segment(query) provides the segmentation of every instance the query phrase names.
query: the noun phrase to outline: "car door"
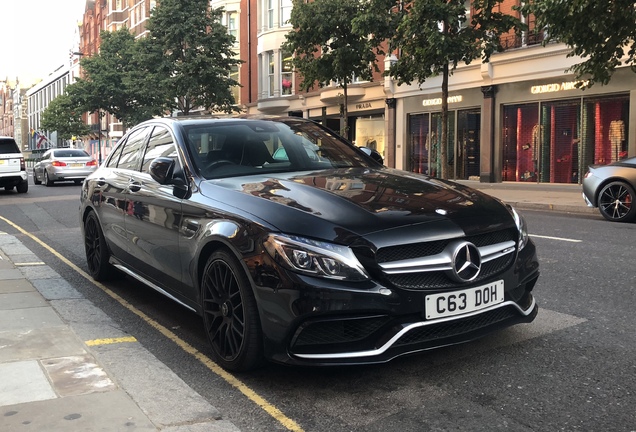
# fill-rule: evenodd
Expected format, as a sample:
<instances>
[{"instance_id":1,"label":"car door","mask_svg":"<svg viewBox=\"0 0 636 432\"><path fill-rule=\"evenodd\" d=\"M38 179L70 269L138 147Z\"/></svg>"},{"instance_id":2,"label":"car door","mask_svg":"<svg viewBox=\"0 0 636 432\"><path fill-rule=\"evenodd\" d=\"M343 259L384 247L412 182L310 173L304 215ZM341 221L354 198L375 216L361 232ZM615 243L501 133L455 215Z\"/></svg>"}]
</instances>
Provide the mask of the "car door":
<instances>
[{"instance_id":1,"label":"car door","mask_svg":"<svg viewBox=\"0 0 636 432\"><path fill-rule=\"evenodd\" d=\"M176 164L175 171L180 172L181 162L179 158L173 134L166 126L156 125L152 130L138 170L131 170L126 194L127 210L124 217L128 239L129 254L133 266L148 279L183 302L183 292L179 254L179 228L182 215L182 200L174 195L174 186L160 184L151 177L149 170L151 162L158 157L172 158Z\"/></svg>"},{"instance_id":2,"label":"car door","mask_svg":"<svg viewBox=\"0 0 636 432\"><path fill-rule=\"evenodd\" d=\"M122 139L121 143L106 160L98 178L91 180L95 185L92 199L99 203L97 210L104 235L112 251L116 257L126 263L131 261L129 250L129 236L125 224L125 217L127 210L126 197L132 169L138 169L141 157L140 153L144 148L149 130L146 126L132 131Z\"/></svg>"}]
</instances>

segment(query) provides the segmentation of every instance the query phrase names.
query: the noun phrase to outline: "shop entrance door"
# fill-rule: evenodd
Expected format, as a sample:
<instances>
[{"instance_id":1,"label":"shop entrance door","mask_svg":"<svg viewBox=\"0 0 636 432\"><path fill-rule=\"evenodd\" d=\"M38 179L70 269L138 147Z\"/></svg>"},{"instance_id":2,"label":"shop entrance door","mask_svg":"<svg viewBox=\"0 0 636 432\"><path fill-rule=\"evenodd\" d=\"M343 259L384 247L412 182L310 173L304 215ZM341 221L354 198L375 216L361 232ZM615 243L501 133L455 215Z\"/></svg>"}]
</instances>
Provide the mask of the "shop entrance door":
<instances>
[{"instance_id":1,"label":"shop entrance door","mask_svg":"<svg viewBox=\"0 0 636 432\"><path fill-rule=\"evenodd\" d=\"M457 150L456 149L457 160L455 178L468 180L472 178L479 179L480 171L480 131L481 117L479 108L471 110L458 111Z\"/></svg>"}]
</instances>

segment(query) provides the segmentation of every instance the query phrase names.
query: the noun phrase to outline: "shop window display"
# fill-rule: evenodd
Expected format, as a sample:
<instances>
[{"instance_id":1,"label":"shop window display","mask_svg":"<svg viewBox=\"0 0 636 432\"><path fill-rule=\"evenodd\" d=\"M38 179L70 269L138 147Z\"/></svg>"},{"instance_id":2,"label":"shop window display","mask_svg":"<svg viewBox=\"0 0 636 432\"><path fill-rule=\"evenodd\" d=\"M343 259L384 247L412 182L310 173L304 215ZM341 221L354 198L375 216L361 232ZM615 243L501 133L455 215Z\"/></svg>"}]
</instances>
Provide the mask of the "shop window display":
<instances>
[{"instance_id":1,"label":"shop window display","mask_svg":"<svg viewBox=\"0 0 636 432\"><path fill-rule=\"evenodd\" d=\"M627 156L627 137L629 113L629 97L626 95L601 98L588 98L505 106L503 124L503 156L502 177L503 181L526 181L560 183L581 183L581 175L591 164L607 164Z\"/></svg>"}]
</instances>

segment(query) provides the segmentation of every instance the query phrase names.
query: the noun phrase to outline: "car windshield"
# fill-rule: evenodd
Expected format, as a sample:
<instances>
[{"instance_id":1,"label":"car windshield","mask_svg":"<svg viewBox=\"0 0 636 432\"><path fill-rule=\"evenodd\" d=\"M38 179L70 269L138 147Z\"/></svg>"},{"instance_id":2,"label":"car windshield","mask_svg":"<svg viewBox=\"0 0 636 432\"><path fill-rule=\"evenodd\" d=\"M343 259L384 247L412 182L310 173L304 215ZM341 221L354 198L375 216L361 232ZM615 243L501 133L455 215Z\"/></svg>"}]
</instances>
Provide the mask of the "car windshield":
<instances>
[{"instance_id":1,"label":"car windshield","mask_svg":"<svg viewBox=\"0 0 636 432\"><path fill-rule=\"evenodd\" d=\"M80 157L89 157L88 153L83 150L70 149L68 150L58 150L54 151L54 157L59 158L67 158L71 157L75 158Z\"/></svg>"},{"instance_id":2,"label":"car windshield","mask_svg":"<svg viewBox=\"0 0 636 432\"><path fill-rule=\"evenodd\" d=\"M373 161L335 134L315 123L291 118L277 121L245 119L217 120L183 126L190 152L201 175L207 179L249 175L260 173L311 171L336 168L377 167Z\"/></svg>"}]
</instances>

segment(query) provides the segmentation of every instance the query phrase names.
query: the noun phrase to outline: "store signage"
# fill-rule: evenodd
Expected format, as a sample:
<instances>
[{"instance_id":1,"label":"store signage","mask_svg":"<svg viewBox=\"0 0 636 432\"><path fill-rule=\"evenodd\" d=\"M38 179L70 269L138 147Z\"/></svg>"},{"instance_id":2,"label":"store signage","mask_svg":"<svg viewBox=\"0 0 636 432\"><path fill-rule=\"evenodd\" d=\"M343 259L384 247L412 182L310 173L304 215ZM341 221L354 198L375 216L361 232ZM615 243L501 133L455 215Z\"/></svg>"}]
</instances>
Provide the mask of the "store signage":
<instances>
[{"instance_id":1,"label":"store signage","mask_svg":"<svg viewBox=\"0 0 636 432\"><path fill-rule=\"evenodd\" d=\"M436 98L432 99L426 99L422 101L423 106L430 106L441 105L442 103L442 98ZM450 103L455 103L462 102L464 96L460 95L455 95L457 96L450 96L447 98L447 102Z\"/></svg>"},{"instance_id":2,"label":"store signage","mask_svg":"<svg viewBox=\"0 0 636 432\"><path fill-rule=\"evenodd\" d=\"M571 90L577 89L577 84L584 86L588 85L588 81L571 81L573 82L568 82L554 83L542 85L534 86L531 87L531 94L539 94Z\"/></svg>"},{"instance_id":3,"label":"store signage","mask_svg":"<svg viewBox=\"0 0 636 432\"><path fill-rule=\"evenodd\" d=\"M371 109L372 107L372 106L371 102L362 102L364 103L359 103L355 104L355 108L356 110Z\"/></svg>"}]
</instances>

